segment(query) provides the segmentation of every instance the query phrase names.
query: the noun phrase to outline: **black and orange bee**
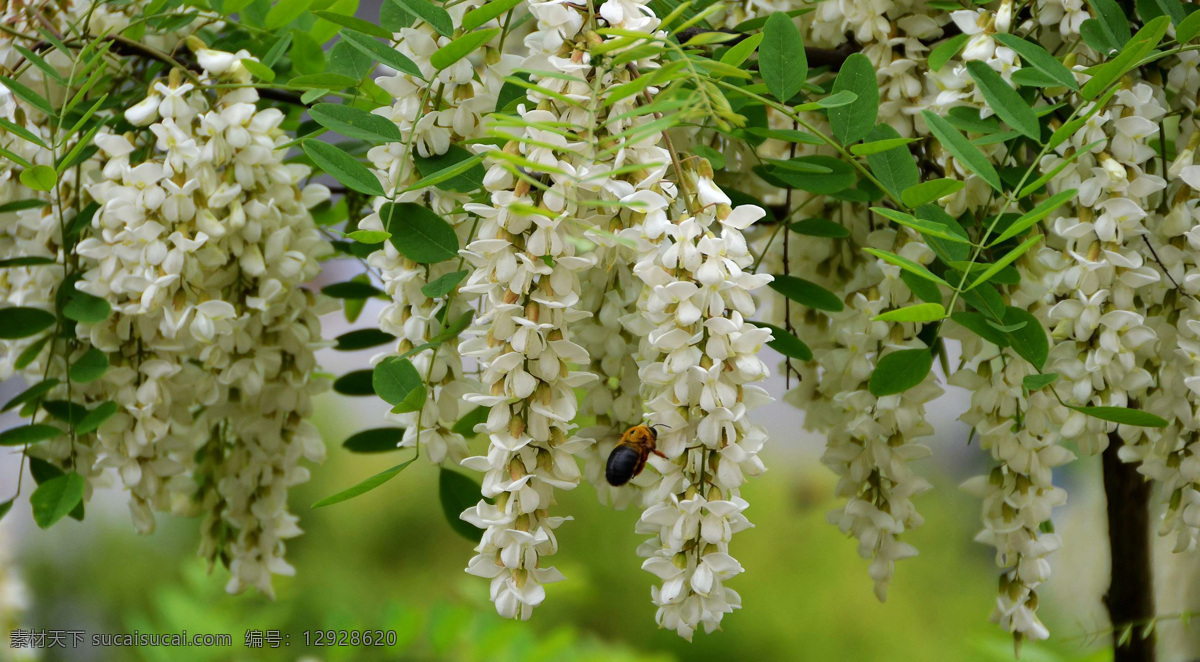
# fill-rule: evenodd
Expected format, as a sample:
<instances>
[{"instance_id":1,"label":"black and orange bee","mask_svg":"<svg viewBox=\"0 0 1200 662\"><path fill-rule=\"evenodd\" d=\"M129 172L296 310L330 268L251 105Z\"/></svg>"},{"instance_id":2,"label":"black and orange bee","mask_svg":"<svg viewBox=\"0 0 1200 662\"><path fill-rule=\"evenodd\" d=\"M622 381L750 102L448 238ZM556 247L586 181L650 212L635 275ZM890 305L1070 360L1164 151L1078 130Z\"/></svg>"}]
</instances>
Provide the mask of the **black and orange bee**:
<instances>
[{"instance_id":1,"label":"black and orange bee","mask_svg":"<svg viewBox=\"0 0 1200 662\"><path fill-rule=\"evenodd\" d=\"M653 426L636 425L625 431L617 445L608 457L606 468L606 479L611 485L619 487L626 484L643 470L651 453L666 458L664 454L656 449L657 433Z\"/></svg>"}]
</instances>

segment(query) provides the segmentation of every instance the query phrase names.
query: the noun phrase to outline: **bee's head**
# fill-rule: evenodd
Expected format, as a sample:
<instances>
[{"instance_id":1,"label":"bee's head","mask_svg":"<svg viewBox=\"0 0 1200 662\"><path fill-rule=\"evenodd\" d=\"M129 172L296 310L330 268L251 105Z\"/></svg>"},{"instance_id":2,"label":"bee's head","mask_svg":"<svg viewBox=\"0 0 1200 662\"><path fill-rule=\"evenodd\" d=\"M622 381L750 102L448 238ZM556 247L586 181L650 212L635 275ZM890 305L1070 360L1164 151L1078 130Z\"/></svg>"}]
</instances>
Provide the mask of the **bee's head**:
<instances>
[{"instance_id":1,"label":"bee's head","mask_svg":"<svg viewBox=\"0 0 1200 662\"><path fill-rule=\"evenodd\" d=\"M651 432L652 437L656 442L658 433L657 428L662 427L666 429L670 429L670 426L663 424L653 424L647 426Z\"/></svg>"}]
</instances>

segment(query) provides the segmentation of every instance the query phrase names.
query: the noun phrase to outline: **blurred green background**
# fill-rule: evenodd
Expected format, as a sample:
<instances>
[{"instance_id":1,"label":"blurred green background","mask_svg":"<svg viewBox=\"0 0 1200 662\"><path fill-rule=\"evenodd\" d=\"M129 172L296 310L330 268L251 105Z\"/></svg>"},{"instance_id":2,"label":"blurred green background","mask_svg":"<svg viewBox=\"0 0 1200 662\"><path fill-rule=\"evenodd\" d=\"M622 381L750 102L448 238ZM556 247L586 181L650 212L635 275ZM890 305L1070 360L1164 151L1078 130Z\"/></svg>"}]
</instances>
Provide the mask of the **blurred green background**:
<instances>
[{"instance_id":1,"label":"blurred green background","mask_svg":"<svg viewBox=\"0 0 1200 662\"><path fill-rule=\"evenodd\" d=\"M33 598L25 625L93 632L230 633L234 648L78 649L60 657L43 651L43 659L100 660L625 660L1012 660L1013 642L988 620L997 576L988 547L972 541L978 529L978 503L956 487L963 478L982 469L986 461L953 424L944 438L932 440L938 458L921 464L936 489L917 500L927 524L909 537L921 555L899 563L886 605L874 600L866 563L856 555L855 544L823 519L832 506L832 474L819 464L819 442L785 432L798 429L799 411L775 405L766 414L773 433L766 474L745 487L755 528L736 535L731 551L747 570L729 584L742 595L745 608L726 617L722 630L689 643L657 627L649 594L652 576L640 570L635 510L614 511L601 506L589 484L562 495L557 511L575 517L559 529L560 551L554 561L569 580L549 587L547 600L529 623L509 622L497 617L488 599L488 582L463 572L473 544L450 530L437 499L437 470L421 460L385 486L354 500L315 511L310 504L392 464L402 455L352 455L340 449L340 441L358 428L379 425L373 403L321 395L318 419L331 456L290 499L306 533L287 545L296 578L277 578L275 602L251 592L229 597L223 589L227 573L218 567L210 576L196 555L196 522L160 517L159 532L147 538L134 535L120 494L99 494L83 524L68 520L43 533L28 524L27 506L8 515L18 529L15 556ZM1077 461L1061 478L1071 493L1071 505L1056 512L1056 523L1068 544L1054 559L1056 573L1043 594L1042 614L1054 637L1047 643L1023 646L1021 660L1107 660L1104 612L1099 602L1108 568L1096 458ZM319 629L385 629L398 633L393 648L305 648L303 632ZM1196 586L1193 554L1160 564L1166 604L1180 581ZM1182 659L1193 640L1176 621L1162 624L1167 659ZM242 647L246 630L279 630L291 645L254 650Z\"/></svg>"}]
</instances>

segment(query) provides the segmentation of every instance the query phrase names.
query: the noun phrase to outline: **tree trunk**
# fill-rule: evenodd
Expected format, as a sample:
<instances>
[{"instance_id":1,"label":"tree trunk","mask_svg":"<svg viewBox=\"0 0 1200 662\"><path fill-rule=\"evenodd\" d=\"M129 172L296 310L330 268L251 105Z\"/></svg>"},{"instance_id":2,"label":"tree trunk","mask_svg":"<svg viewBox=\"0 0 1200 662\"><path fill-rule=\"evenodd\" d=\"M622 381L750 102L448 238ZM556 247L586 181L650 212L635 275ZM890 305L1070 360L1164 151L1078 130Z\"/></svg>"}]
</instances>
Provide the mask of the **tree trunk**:
<instances>
[{"instance_id":1,"label":"tree trunk","mask_svg":"<svg viewBox=\"0 0 1200 662\"><path fill-rule=\"evenodd\" d=\"M1155 634L1142 638L1142 625L1155 615L1149 506L1151 485L1137 470L1136 465L1122 462L1117 455L1123 440L1114 433L1109 433L1109 446L1102 454L1103 480L1106 498L1111 565L1110 586L1104 600L1114 628L1113 640L1115 653L1114 662L1155 662ZM1116 645L1130 623L1139 623L1122 646Z\"/></svg>"}]
</instances>

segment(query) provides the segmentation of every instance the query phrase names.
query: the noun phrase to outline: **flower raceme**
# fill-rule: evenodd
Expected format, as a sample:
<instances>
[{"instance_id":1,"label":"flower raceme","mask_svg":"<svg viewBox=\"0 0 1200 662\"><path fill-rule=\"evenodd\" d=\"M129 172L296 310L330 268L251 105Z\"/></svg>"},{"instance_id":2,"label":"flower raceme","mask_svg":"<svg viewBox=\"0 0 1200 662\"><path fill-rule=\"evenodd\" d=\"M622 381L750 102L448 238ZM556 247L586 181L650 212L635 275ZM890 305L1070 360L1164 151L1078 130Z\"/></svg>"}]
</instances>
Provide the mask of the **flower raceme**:
<instances>
[{"instance_id":1,"label":"flower raceme","mask_svg":"<svg viewBox=\"0 0 1200 662\"><path fill-rule=\"evenodd\" d=\"M305 183L307 167L283 163L281 111L257 108L258 93L246 87L221 90L215 100L203 94L201 86L244 83L250 78L240 62L247 55L200 49L201 72L193 83L176 70L150 85L149 94L124 113L132 130L122 134L100 131L93 138L98 151L79 171L88 175L73 194L92 200L95 212L80 241L62 237L56 215L35 209L47 232L13 235L13 251L26 255L46 252L38 244L67 252L67 268L75 270L70 295L112 311L105 316L80 316L70 340L45 344L20 369L31 381L47 374L63 381L50 394L78 398L108 417L89 431L64 434L29 448L33 460L86 477L88 491L111 470L126 490L135 527L146 534L155 528L154 511L205 515L201 554L231 568L230 592L253 586L270 595L272 575L293 572L283 558L284 541L301 533L285 502L288 488L308 478L302 462L322 460L325 448L310 422L311 396L324 390L324 382L314 377L314 350L322 346L318 317L330 305L299 286L319 273L319 259L330 251L314 224L309 209L330 196L326 186ZM72 383L71 363L95 359L107 367L100 375Z\"/></svg>"},{"instance_id":2,"label":"flower raceme","mask_svg":"<svg viewBox=\"0 0 1200 662\"><path fill-rule=\"evenodd\" d=\"M838 477L829 522L854 539L882 601L900 562L917 554L908 534L923 523L917 498L931 489L917 462L931 454L928 412L947 382L971 392L963 415L991 468L962 486L981 502L979 542L993 547L1001 584L991 617L1020 641L1050 636L1036 609L1060 541L1052 516L1067 501L1053 471L1110 446L1163 490L1162 531L1183 551L1200 541L1199 276L1196 53L1183 45L1200 33L1169 0L1125 18L1062 0L945 9L944 3L830 0L803 14L787 0L683 8L659 17L644 0L421 1L419 11L381 12L378 25L278 3L264 17L162 8L158 3L62 3L44 11L9 2L0 39L0 289L5 296L0 372L34 384L16 403L42 438L19 444L39 477L86 497L106 483L124 488L136 529L151 532L158 513L203 515L201 555L230 567L229 589L272 591L272 575L291 573L284 545L301 531L286 496L325 450L308 418L325 382L315 365L323 315L335 304L306 288L334 247L364 264L357 290L380 298L373 364L408 368L387 434L449 475L462 467L480 476L479 492L446 507L480 531L466 571L486 579L498 613L527 620L563 575L551 564L567 514L556 495L587 480L607 505L640 509L636 526L658 624L690 639L741 606L734 534L751 527L742 485L766 469L759 456L767 437L752 411L768 401L763 344L783 352L787 401L828 441L821 461ZM653 423L657 453L628 485L609 486L602 470L623 428ZM334 149L301 127L302 117L358 141ZM35 514L45 526L71 512L43 508L35 494ZM326 58L312 35L342 27ZM1126 69L1112 54L1141 47L1159 35ZM346 184L335 201L319 174ZM111 74L109 98L92 88Z\"/></svg>"}]
</instances>

